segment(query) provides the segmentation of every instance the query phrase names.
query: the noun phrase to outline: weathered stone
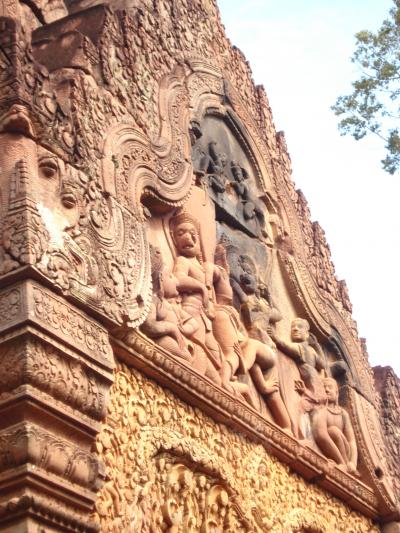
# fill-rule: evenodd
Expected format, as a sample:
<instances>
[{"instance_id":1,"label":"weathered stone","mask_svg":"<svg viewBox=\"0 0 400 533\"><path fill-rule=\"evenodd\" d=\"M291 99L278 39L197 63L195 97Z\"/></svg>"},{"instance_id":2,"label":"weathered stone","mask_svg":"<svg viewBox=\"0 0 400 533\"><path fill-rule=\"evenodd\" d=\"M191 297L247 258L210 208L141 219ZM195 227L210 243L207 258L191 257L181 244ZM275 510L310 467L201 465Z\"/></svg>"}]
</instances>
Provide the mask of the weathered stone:
<instances>
[{"instance_id":1,"label":"weathered stone","mask_svg":"<svg viewBox=\"0 0 400 533\"><path fill-rule=\"evenodd\" d=\"M337 280L323 229L312 221L304 195L294 188L284 135L275 131L265 91L253 84L250 69L241 52L229 44L213 0L130 2L123 0L101 4L95 0L14 2L0 1L0 494L0 529L6 531L167 531L171 532L248 531L345 531L350 522L353 532L378 531L371 520L384 524L383 531L395 531L399 520L399 384L391 369L371 370L363 341L359 339L345 282Z\"/></svg>"}]
</instances>

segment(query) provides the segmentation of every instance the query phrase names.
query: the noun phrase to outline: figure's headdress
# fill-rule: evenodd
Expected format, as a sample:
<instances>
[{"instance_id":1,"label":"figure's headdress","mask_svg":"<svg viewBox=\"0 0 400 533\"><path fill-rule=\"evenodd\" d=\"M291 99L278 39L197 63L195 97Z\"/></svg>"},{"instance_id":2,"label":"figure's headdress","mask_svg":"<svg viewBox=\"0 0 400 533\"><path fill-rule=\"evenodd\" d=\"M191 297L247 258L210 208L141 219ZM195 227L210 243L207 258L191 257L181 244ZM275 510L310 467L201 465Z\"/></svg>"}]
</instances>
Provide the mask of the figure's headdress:
<instances>
[{"instance_id":1,"label":"figure's headdress","mask_svg":"<svg viewBox=\"0 0 400 533\"><path fill-rule=\"evenodd\" d=\"M172 236L177 227L181 224L184 223L190 223L194 225L196 229L200 236L200 225L198 220L190 214L185 211L182 211L170 218L169 225Z\"/></svg>"},{"instance_id":2,"label":"figure's headdress","mask_svg":"<svg viewBox=\"0 0 400 533\"><path fill-rule=\"evenodd\" d=\"M325 377L327 378L323 378L323 380L322 380L324 384L327 383L333 383L338 390L338 384L336 380L334 378L330 377Z\"/></svg>"},{"instance_id":3,"label":"figure's headdress","mask_svg":"<svg viewBox=\"0 0 400 533\"><path fill-rule=\"evenodd\" d=\"M237 171L240 171L242 174L244 179L247 179L249 176L245 168L242 167L236 160L232 160L231 163L231 170L233 174Z\"/></svg>"},{"instance_id":4,"label":"figure's headdress","mask_svg":"<svg viewBox=\"0 0 400 533\"><path fill-rule=\"evenodd\" d=\"M308 320L298 317L294 319L293 318L292 322L297 321L299 321L305 325L307 331L310 331L310 325L308 321Z\"/></svg>"},{"instance_id":5,"label":"figure's headdress","mask_svg":"<svg viewBox=\"0 0 400 533\"><path fill-rule=\"evenodd\" d=\"M250 271L252 271L256 277L257 273L257 270L256 265L252 258L249 256L244 254L239 256L239 263L242 268L245 269L245 267L249 267Z\"/></svg>"}]
</instances>

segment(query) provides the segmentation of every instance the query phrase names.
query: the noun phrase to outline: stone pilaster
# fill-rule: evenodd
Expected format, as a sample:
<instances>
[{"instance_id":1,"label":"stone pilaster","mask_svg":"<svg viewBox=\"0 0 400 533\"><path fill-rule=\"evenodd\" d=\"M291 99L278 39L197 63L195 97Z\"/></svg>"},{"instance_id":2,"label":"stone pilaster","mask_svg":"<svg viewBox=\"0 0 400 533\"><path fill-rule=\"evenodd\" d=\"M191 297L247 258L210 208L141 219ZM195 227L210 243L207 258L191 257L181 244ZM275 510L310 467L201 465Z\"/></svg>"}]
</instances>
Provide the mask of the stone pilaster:
<instances>
[{"instance_id":1,"label":"stone pilaster","mask_svg":"<svg viewBox=\"0 0 400 533\"><path fill-rule=\"evenodd\" d=\"M0 526L1 531L30 531L33 525L46 525L50 530L77 531L96 531L98 527L87 519L94 505L96 493L102 484L103 468L92 449L101 421L104 416L108 390L112 381L113 357L105 329L95 321L40 284L28 279L3 288L0 293L0 358L1 362L0 391Z\"/></svg>"}]
</instances>

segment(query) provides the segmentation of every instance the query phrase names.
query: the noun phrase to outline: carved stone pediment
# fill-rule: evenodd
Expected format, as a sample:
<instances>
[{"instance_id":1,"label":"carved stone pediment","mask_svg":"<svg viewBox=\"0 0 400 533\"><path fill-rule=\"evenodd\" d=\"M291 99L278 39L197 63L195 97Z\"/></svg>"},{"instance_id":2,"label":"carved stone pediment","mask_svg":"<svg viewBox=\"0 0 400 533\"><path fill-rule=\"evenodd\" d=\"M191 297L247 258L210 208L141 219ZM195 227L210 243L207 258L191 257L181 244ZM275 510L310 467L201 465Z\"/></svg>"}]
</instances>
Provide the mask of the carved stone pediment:
<instances>
[{"instance_id":1,"label":"carved stone pediment","mask_svg":"<svg viewBox=\"0 0 400 533\"><path fill-rule=\"evenodd\" d=\"M294 189L284 135L275 131L267 98L261 87L255 87L243 55L227 41L214 4L206 1L111 2L105 6L86 0L64 4L0 2L0 356L3 371L0 381L0 523L23 528L31 517L37 527L95 532L97 526L89 516L94 503L104 531L165 531L174 532L323 530L318 505L333 532L352 520L358 533L372 526L369 517L379 521L399 520L398 500L392 480L393 442L386 406L379 402L364 346L359 339L344 281L337 280L322 227L311 220L304 196ZM23 12L23 21L32 8L32 21L23 28L16 19ZM307 517L301 509L304 500L310 511ZM386 414L383 434L380 413ZM277 518L267 513L273 504Z\"/></svg>"}]
</instances>

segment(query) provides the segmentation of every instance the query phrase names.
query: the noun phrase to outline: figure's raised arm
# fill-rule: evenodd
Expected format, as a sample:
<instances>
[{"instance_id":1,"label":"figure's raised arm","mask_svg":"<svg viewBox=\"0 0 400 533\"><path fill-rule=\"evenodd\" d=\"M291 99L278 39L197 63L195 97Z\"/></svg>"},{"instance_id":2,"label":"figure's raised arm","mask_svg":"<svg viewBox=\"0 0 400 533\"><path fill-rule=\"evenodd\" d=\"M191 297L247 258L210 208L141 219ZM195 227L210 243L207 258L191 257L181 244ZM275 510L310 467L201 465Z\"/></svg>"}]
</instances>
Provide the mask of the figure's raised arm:
<instances>
[{"instance_id":1,"label":"figure's raised arm","mask_svg":"<svg viewBox=\"0 0 400 533\"><path fill-rule=\"evenodd\" d=\"M303 362L302 350L302 346L298 343L294 342L286 341L278 337L272 332L268 334L275 343L280 350L281 350L287 355L296 361Z\"/></svg>"}]
</instances>

